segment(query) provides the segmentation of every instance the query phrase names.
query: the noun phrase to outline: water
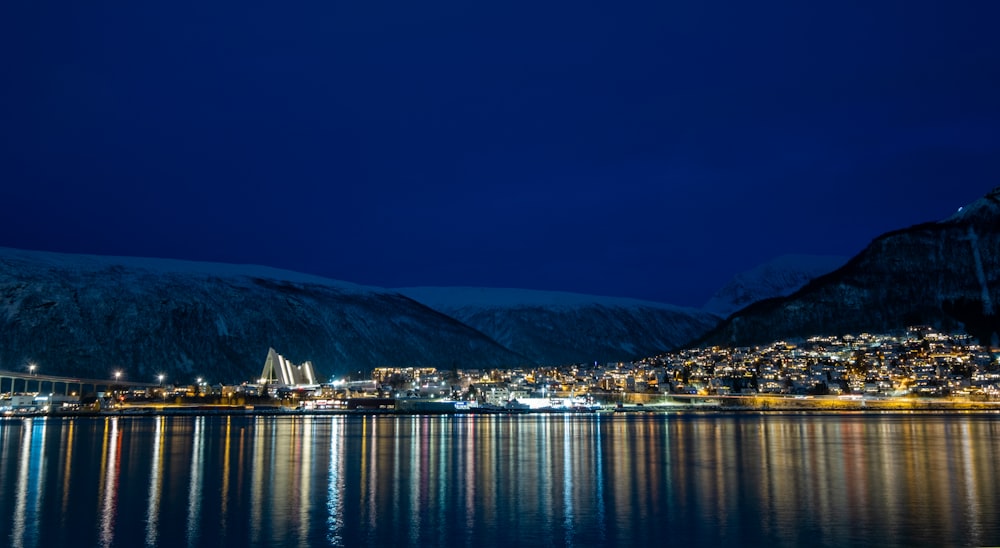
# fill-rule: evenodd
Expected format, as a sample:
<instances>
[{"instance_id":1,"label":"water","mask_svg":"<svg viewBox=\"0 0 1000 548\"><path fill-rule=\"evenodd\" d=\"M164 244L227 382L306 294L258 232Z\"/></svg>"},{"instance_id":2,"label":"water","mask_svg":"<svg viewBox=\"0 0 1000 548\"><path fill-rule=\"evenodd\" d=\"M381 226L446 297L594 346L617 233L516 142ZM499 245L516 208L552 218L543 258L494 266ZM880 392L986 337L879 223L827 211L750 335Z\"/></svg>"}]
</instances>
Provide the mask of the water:
<instances>
[{"instance_id":1,"label":"water","mask_svg":"<svg viewBox=\"0 0 1000 548\"><path fill-rule=\"evenodd\" d=\"M560 546L742 545L749 546L923 546L1000 544L1000 420L994 416L944 415L718 415L335 416L257 417L34 418L0 420L0 544L21 547L76 546Z\"/></svg>"}]
</instances>

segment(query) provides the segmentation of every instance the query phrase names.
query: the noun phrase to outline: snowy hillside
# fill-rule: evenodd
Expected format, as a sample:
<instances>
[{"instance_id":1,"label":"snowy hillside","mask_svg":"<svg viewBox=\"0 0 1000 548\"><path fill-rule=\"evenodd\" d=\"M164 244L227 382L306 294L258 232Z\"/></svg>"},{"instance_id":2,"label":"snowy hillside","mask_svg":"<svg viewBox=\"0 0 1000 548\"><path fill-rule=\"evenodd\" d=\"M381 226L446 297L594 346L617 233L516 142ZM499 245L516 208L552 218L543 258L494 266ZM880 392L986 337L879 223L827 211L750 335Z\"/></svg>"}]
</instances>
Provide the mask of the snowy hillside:
<instances>
[{"instance_id":1,"label":"snowy hillside","mask_svg":"<svg viewBox=\"0 0 1000 548\"><path fill-rule=\"evenodd\" d=\"M895 231L880 236L844 266L815 280L789 296L759 302L735 313L695 344L745 345L824 334L840 334L864 332L889 332L915 325L928 325L944 331L964 330L986 344L996 344L1000 331L1000 317L995 303L1000 302L1000 186L947 219Z\"/></svg>"},{"instance_id":2,"label":"snowy hillside","mask_svg":"<svg viewBox=\"0 0 1000 548\"><path fill-rule=\"evenodd\" d=\"M725 317L755 302L769 298L790 295L815 278L828 273L846 264L847 257L810 255L784 255L735 276L724 286L704 305L703 309L719 316Z\"/></svg>"},{"instance_id":3,"label":"snowy hillside","mask_svg":"<svg viewBox=\"0 0 1000 548\"><path fill-rule=\"evenodd\" d=\"M570 293L511 289L453 287L420 287L398 289L401 293L454 318L484 333L509 349L542 364L551 364L620 361L662 353L701 335L716 325L720 318L700 310L641 300L583 295Z\"/></svg>"},{"instance_id":4,"label":"snowy hillside","mask_svg":"<svg viewBox=\"0 0 1000 548\"><path fill-rule=\"evenodd\" d=\"M941 223L945 223L975 225L985 225L988 227L995 224L997 220L997 212L1000 211L1000 187L997 187L981 198L961 208L954 214Z\"/></svg>"},{"instance_id":5,"label":"snowy hillside","mask_svg":"<svg viewBox=\"0 0 1000 548\"><path fill-rule=\"evenodd\" d=\"M269 347L274 347L295 363L311 360L321 378L386 365L419 366L495 367L523 363L524 358L512 353L480 333L394 292L269 268L176 261L40 253L0 248L0 369L22 369L30 360L47 373L103 378L119 368L132 380L152 380L160 372L175 382L189 382L195 377L228 382L255 378L260 372Z\"/></svg>"},{"instance_id":6,"label":"snowy hillside","mask_svg":"<svg viewBox=\"0 0 1000 548\"><path fill-rule=\"evenodd\" d=\"M70 272L98 271L114 267L157 274L181 274L205 278L248 277L320 285L335 288L344 292L387 292L384 289L359 285L348 282L292 271L257 265L251 265L205 262L157 258L71 254L23 250L0 247L0 258L4 263L15 267L19 264L29 268L39 267Z\"/></svg>"},{"instance_id":7,"label":"snowy hillside","mask_svg":"<svg viewBox=\"0 0 1000 548\"><path fill-rule=\"evenodd\" d=\"M574 307L598 305L609 307L642 307L655 308L680 312L693 312L691 309L663 303L629 298L598 296L564 292L506 288L462 287L413 287L394 290L435 309L444 308L451 309L467 307Z\"/></svg>"}]
</instances>

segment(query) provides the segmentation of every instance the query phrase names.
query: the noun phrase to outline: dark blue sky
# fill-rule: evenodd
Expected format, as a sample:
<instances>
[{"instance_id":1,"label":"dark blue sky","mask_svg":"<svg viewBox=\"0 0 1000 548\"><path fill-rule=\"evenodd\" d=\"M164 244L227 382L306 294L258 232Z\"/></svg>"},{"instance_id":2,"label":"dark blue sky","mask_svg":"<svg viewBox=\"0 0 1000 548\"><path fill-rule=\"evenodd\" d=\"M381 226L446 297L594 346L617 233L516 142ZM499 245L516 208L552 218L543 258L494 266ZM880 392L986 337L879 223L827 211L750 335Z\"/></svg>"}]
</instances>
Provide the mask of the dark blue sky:
<instances>
[{"instance_id":1,"label":"dark blue sky","mask_svg":"<svg viewBox=\"0 0 1000 548\"><path fill-rule=\"evenodd\" d=\"M0 16L0 245L30 249L265 264L376 286L463 285L552 289L700 305L732 275L783 253L853 255L882 232L946 216L1000 183L1000 2L746 2L740 1L656 2L327 2L6 2Z\"/></svg>"}]
</instances>

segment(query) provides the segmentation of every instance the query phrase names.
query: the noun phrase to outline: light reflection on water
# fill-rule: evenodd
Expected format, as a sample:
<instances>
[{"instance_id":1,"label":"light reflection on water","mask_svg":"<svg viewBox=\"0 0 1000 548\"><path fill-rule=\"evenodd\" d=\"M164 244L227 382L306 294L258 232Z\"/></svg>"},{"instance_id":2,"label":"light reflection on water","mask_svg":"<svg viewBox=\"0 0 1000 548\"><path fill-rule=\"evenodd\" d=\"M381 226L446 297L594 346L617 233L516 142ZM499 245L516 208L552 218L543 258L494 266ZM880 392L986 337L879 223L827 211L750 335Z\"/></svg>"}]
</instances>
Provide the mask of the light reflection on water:
<instances>
[{"instance_id":1,"label":"light reflection on water","mask_svg":"<svg viewBox=\"0 0 1000 548\"><path fill-rule=\"evenodd\" d=\"M999 496L1000 423L995 416L896 415L744 415L367 416L30 419L0 420L0 521L1 543L22 547L60 545L145 546L318 546L642 546L654 544L729 545L987 545L1000 543Z\"/></svg>"},{"instance_id":2,"label":"light reflection on water","mask_svg":"<svg viewBox=\"0 0 1000 548\"><path fill-rule=\"evenodd\" d=\"M38 515L40 511L40 491L30 487L43 482L45 471L38 460L30 458L33 454L44 453L45 445L45 421L35 421L28 419L20 441L21 450L17 476L18 480L15 509L11 531L11 545L17 548L38 546Z\"/></svg>"},{"instance_id":3,"label":"light reflection on water","mask_svg":"<svg viewBox=\"0 0 1000 548\"><path fill-rule=\"evenodd\" d=\"M327 488L327 534L326 539L329 544L336 546L343 545L344 541L343 532L345 525L343 521L344 503L342 494L345 487L344 472L345 466L344 462L346 457L343 450L343 421L337 421L332 424L331 438L329 445L329 462Z\"/></svg>"},{"instance_id":4,"label":"light reflection on water","mask_svg":"<svg viewBox=\"0 0 1000 548\"><path fill-rule=\"evenodd\" d=\"M191 453L191 457L188 501L187 532L188 546L194 546L199 536L199 531L201 520L202 488L202 481L204 449L204 438L202 430L205 421L204 417L196 417L194 421L193 445Z\"/></svg>"},{"instance_id":5,"label":"light reflection on water","mask_svg":"<svg viewBox=\"0 0 1000 548\"><path fill-rule=\"evenodd\" d=\"M117 499L119 492L118 488L120 472L119 465L120 432L118 428L119 419L114 418L104 420L105 426L102 446L104 450L102 456L99 477L104 480L99 497L103 502L100 514L100 543L103 548L111 547L114 537L114 527L117 514ZM32 454L32 458L44 457L44 453L37 456Z\"/></svg>"},{"instance_id":6,"label":"light reflection on water","mask_svg":"<svg viewBox=\"0 0 1000 548\"><path fill-rule=\"evenodd\" d=\"M161 496L163 460L162 455L163 439L164 435L163 431L164 417L155 418L152 447L151 468L148 491L148 498L146 518L146 531L145 540L146 546L157 546L157 541L159 505Z\"/></svg>"}]
</instances>

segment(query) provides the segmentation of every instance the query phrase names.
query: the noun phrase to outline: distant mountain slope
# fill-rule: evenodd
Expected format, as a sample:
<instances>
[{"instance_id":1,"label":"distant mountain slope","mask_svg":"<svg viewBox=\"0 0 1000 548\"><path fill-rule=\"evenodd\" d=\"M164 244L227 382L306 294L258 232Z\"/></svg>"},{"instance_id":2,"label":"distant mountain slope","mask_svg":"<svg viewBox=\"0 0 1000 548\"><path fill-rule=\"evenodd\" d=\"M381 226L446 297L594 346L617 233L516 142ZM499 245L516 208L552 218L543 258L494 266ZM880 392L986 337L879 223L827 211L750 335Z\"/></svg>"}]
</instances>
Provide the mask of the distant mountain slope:
<instances>
[{"instance_id":1,"label":"distant mountain slope","mask_svg":"<svg viewBox=\"0 0 1000 548\"><path fill-rule=\"evenodd\" d=\"M448 287L398 288L401 293L477 329L513 351L541 364L554 365L573 363L620 361L652 355L671 349L705 332L716 324L719 318L704 311L633 299L602 297L556 292L509 289Z\"/></svg>"},{"instance_id":2,"label":"distant mountain slope","mask_svg":"<svg viewBox=\"0 0 1000 548\"><path fill-rule=\"evenodd\" d=\"M811 280L834 270L847 262L848 257L812 255L783 255L747 271L737 274L704 305L703 309L718 316L725 317L753 303L764 299L789 295L802 287Z\"/></svg>"},{"instance_id":3,"label":"distant mountain slope","mask_svg":"<svg viewBox=\"0 0 1000 548\"><path fill-rule=\"evenodd\" d=\"M948 330L963 329L985 341L1000 334L997 304L1000 299L1000 186L944 221L923 224L882 235L840 269L816 279L791 296L758 302L738 312L694 344L747 345L781 339L799 338L819 334L837 334L870 331L886 332L917 324L925 324Z\"/></svg>"},{"instance_id":4,"label":"distant mountain slope","mask_svg":"<svg viewBox=\"0 0 1000 548\"><path fill-rule=\"evenodd\" d=\"M0 248L0 368L21 370L28 361L36 361L43 372L102 378L121 368L130 379L151 381L161 371L173 382L190 382L197 376L228 382L251 379L260 374L269 347L274 347L296 364L310 359L321 377L385 365L483 367L508 366L526 361L480 333L397 293L272 268L179 261L41 253Z\"/></svg>"}]
</instances>

